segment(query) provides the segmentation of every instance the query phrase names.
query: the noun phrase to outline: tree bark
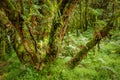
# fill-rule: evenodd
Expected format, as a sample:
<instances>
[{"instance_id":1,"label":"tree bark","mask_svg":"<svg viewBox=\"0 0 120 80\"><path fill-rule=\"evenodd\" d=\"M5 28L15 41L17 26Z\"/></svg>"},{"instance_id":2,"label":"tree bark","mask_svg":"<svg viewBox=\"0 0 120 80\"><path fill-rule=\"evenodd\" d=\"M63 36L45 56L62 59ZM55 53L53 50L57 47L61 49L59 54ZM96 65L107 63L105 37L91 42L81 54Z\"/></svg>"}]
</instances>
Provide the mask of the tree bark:
<instances>
[{"instance_id":1,"label":"tree bark","mask_svg":"<svg viewBox=\"0 0 120 80\"><path fill-rule=\"evenodd\" d=\"M106 27L103 28L103 29L96 33L96 34L93 39L89 41L86 45L86 46L83 47L80 51L81 52L79 52L68 62L68 66L71 68L73 68L79 64L87 55L89 50L93 48L96 44L100 42L101 39L108 35L110 30L114 27L113 24L113 22L111 21L109 21Z\"/></svg>"},{"instance_id":2,"label":"tree bark","mask_svg":"<svg viewBox=\"0 0 120 80\"><path fill-rule=\"evenodd\" d=\"M61 9L61 13L62 15L55 21L53 21L53 23L50 34L49 41L49 46L48 51L46 56L47 62L50 61L48 62L53 62L57 57L60 49L61 43L63 39L66 32L68 23L71 16L77 4L80 0L67 0L65 1L63 0L60 7Z\"/></svg>"},{"instance_id":3,"label":"tree bark","mask_svg":"<svg viewBox=\"0 0 120 80\"><path fill-rule=\"evenodd\" d=\"M24 21L21 17L21 15L25 15L22 13L24 13L22 9L21 10L19 13L17 10L17 8L16 10L14 6L10 1L7 0L0 2L1 5L1 3L5 4L1 6L0 12L0 16L2 17L0 21L1 21L1 22L6 28L7 29L11 29L11 32L13 28L15 32L14 35L15 36L11 39L15 40L13 42L13 47L19 59L22 63L29 63L35 65L36 65L36 64L38 61L36 54L37 56L39 53L36 48L37 44L36 46L35 43L32 42L34 42L33 37L30 32L29 28L28 27ZM22 8L24 7L22 6L21 6ZM10 28L11 26L12 28L12 29ZM31 38L32 37L32 40Z\"/></svg>"}]
</instances>

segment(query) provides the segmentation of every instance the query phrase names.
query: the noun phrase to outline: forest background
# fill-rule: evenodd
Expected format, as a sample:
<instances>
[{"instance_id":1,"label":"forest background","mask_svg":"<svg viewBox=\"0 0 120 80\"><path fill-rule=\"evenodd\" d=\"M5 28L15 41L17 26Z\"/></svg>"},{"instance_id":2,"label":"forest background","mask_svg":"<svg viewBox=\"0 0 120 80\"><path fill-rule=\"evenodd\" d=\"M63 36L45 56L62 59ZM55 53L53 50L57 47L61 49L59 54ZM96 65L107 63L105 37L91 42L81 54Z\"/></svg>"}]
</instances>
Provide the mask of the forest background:
<instances>
[{"instance_id":1,"label":"forest background","mask_svg":"<svg viewBox=\"0 0 120 80\"><path fill-rule=\"evenodd\" d=\"M119 80L120 78L120 49L120 0L4 0L0 2L0 79L3 80L32 80L40 79L43 80L99 80Z\"/></svg>"}]
</instances>

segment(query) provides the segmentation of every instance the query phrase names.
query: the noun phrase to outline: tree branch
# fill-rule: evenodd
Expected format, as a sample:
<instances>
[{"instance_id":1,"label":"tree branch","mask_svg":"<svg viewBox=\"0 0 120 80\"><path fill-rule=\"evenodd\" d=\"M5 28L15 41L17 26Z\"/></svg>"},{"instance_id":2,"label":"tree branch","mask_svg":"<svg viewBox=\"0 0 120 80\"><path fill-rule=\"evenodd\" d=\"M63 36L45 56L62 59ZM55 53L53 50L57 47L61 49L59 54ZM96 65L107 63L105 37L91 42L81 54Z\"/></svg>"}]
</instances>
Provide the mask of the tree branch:
<instances>
[{"instance_id":1,"label":"tree branch","mask_svg":"<svg viewBox=\"0 0 120 80\"><path fill-rule=\"evenodd\" d=\"M111 21L109 21L106 27L105 27L101 30L98 32L101 34L102 38L99 37L99 35L97 35L91 40L86 44L87 45L83 47L81 51L80 49L80 53L79 51L68 63L69 67L72 68L73 68L79 64L87 55L89 50L93 48L96 44L100 42L101 39L108 35L109 31L114 27L113 24L113 22Z\"/></svg>"}]
</instances>

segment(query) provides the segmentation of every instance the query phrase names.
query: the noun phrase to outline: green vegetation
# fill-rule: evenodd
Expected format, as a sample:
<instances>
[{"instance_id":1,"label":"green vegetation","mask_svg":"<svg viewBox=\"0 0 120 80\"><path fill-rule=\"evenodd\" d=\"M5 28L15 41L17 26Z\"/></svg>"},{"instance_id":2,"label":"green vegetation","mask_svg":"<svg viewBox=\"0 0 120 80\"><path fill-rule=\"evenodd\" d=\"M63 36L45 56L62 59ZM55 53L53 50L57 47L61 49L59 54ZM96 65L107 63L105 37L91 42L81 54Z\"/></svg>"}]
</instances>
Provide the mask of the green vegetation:
<instances>
[{"instance_id":1,"label":"green vegetation","mask_svg":"<svg viewBox=\"0 0 120 80\"><path fill-rule=\"evenodd\" d=\"M69 61L72 57L73 56L78 52L78 48L80 47L74 47L77 46L82 45L82 44L87 42L88 40L88 32L86 32L78 38L76 35L77 34L71 34L65 37L71 37L69 38L65 38L65 40L63 41L68 41L70 42L68 46L67 42L64 42L63 48L62 52L61 50L62 55L59 55L59 58L52 64L45 68L41 71L40 72L36 70L36 69L31 66L21 64L15 55L16 55L15 53L9 58L8 62L13 62L8 66L4 67L3 71L5 72L4 75L5 79L10 80L104 80L102 79L108 80L112 79L115 80L119 80L120 78L120 57L120 52L116 52L119 50L120 43L119 40L114 40L114 36L116 36L116 34L113 35L111 41L107 40L109 39L107 38L101 42L100 47L100 51L98 51L98 47L97 46L89 52L85 59L75 68L74 69L70 69L65 65L67 61ZM116 39L119 38L120 38L120 36L117 36ZM81 40L84 38L86 40ZM118 34L119 33L120 35L120 32L116 33Z\"/></svg>"},{"instance_id":2,"label":"green vegetation","mask_svg":"<svg viewBox=\"0 0 120 80\"><path fill-rule=\"evenodd\" d=\"M120 80L120 0L4 0L0 2L0 80Z\"/></svg>"}]
</instances>

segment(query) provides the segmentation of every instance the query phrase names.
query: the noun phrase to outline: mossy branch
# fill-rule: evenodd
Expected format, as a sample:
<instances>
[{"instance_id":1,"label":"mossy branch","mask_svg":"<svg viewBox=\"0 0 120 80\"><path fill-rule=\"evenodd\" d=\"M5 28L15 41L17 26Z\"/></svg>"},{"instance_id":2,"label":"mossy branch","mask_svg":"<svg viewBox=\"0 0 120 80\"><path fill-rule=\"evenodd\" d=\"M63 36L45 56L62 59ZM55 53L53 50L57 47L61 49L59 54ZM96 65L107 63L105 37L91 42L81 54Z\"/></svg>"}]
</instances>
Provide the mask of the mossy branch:
<instances>
[{"instance_id":1,"label":"mossy branch","mask_svg":"<svg viewBox=\"0 0 120 80\"><path fill-rule=\"evenodd\" d=\"M15 9L14 5L9 1L11 0L5 0L5 1L8 6L8 8L12 10L13 12Z\"/></svg>"},{"instance_id":2,"label":"mossy branch","mask_svg":"<svg viewBox=\"0 0 120 80\"><path fill-rule=\"evenodd\" d=\"M101 39L108 35L109 31L114 27L113 24L113 22L109 21L107 26L105 27L101 30L98 32L101 34L102 38L99 37L99 35L97 35L91 40L86 44L87 45L83 47L81 51L80 49L80 53L79 51L68 63L69 67L72 68L73 68L79 64L87 55L89 50L93 48L96 44L100 42Z\"/></svg>"}]
</instances>

